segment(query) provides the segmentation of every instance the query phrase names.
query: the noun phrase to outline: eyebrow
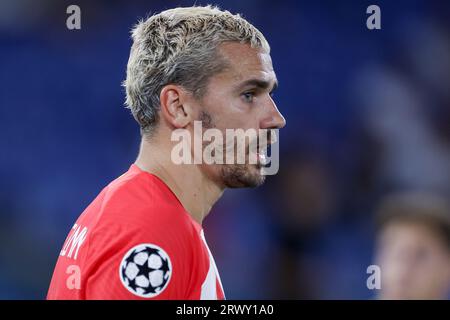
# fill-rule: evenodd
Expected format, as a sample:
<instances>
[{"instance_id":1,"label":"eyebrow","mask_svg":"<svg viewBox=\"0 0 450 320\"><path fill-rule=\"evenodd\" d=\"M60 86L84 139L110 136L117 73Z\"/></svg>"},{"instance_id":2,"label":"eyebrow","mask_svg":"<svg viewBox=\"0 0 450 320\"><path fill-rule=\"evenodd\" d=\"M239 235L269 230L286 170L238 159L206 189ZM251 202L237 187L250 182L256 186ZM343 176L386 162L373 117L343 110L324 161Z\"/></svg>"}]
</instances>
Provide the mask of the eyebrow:
<instances>
[{"instance_id":1,"label":"eyebrow","mask_svg":"<svg viewBox=\"0 0 450 320\"><path fill-rule=\"evenodd\" d=\"M265 90L271 87L271 82L269 81L258 79L249 79L238 85L240 86L237 87L241 88L249 86L254 86L259 88L260 89ZM275 79L275 80L271 89L272 92L278 88L278 80Z\"/></svg>"}]
</instances>

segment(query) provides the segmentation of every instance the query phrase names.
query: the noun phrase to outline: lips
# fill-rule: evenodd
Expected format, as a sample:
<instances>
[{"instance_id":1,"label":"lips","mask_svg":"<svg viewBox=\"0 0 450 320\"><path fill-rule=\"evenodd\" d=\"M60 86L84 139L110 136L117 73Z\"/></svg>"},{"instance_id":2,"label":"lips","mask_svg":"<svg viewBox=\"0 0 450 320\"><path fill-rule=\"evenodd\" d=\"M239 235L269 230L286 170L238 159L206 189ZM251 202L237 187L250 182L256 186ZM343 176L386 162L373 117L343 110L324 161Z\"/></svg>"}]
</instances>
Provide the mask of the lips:
<instances>
[{"instance_id":1,"label":"lips","mask_svg":"<svg viewBox=\"0 0 450 320\"><path fill-rule=\"evenodd\" d=\"M272 144L276 143L277 139L276 134L272 134L272 130L268 130L267 133L267 139L264 143L264 145L260 145L260 139L258 139L257 144L257 150L258 150L257 154L258 162L261 166L265 166L269 164L270 160L267 155L268 149Z\"/></svg>"},{"instance_id":2,"label":"lips","mask_svg":"<svg viewBox=\"0 0 450 320\"><path fill-rule=\"evenodd\" d=\"M264 152L258 152L257 154L258 160L258 164L263 165L263 166L268 164L269 159L268 158Z\"/></svg>"}]
</instances>

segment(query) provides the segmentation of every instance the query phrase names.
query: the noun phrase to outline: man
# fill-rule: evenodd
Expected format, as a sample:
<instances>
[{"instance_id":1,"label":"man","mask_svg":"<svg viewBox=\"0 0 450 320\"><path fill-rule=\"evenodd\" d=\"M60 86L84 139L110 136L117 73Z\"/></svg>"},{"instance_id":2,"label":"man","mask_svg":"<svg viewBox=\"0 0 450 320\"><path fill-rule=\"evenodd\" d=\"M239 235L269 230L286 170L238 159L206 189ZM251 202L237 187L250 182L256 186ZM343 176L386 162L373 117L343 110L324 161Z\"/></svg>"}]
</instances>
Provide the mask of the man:
<instances>
[{"instance_id":1,"label":"man","mask_svg":"<svg viewBox=\"0 0 450 320\"><path fill-rule=\"evenodd\" d=\"M383 203L380 210L380 232L378 237L377 256L377 261L381 271L381 290L378 298L385 299L448 299L450 292L450 207L446 200L432 195L420 193L407 193L390 196Z\"/></svg>"},{"instance_id":2,"label":"man","mask_svg":"<svg viewBox=\"0 0 450 320\"><path fill-rule=\"evenodd\" d=\"M257 148L258 163L212 163L203 161L186 164L175 163L173 133L182 130L197 138L199 134L194 129L196 121L201 121L203 127L225 133L227 129L257 130L282 128L286 123L270 96L278 83L271 62L269 45L263 35L253 26L238 15L209 6L170 9L138 23L132 33L133 41L124 85L127 93L126 103L141 128L142 138L140 152L136 161L126 173L108 185L82 214L74 226L61 251L48 292L48 299L224 299L225 295L215 263L206 243L201 223L226 188L254 187L264 183L263 165L264 152ZM246 150L250 154L249 141ZM194 154L194 146L188 150Z\"/></svg>"}]
</instances>

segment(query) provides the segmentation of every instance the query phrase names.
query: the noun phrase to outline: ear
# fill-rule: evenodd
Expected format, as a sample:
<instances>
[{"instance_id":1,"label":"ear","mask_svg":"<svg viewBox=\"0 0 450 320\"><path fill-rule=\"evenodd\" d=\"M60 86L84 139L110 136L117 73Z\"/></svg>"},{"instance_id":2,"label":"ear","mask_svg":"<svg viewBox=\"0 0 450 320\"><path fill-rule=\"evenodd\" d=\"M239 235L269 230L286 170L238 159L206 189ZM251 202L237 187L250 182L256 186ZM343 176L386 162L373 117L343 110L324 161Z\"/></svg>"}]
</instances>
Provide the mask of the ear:
<instances>
[{"instance_id":1,"label":"ear","mask_svg":"<svg viewBox=\"0 0 450 320\"><path fill-rule=\"evenodd\" d=\"M170 84L163 87L160 94L161 112L164 119L175 128L185 128L193 119L192 115L192 111L188 103L189 97L189 93L179 86Z\"/></svg>"}]
</instances>

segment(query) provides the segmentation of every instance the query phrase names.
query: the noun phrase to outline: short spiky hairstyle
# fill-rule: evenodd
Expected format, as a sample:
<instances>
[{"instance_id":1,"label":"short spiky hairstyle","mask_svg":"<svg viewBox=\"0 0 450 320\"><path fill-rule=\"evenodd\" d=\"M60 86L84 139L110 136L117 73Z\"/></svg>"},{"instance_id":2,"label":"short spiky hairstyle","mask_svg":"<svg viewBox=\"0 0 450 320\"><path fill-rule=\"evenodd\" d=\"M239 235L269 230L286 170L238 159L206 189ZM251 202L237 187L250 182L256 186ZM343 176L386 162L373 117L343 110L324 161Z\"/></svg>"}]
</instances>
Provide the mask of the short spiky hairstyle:
<instances>
[{"instance_id":1,"label":"short spiky hairstyle","mask_svg":"<svg viewBox=\"0 0 450 320\"><path fill-rule=\"evenodd\" d=\"M213 6L199 7L176 8L164 11L138 23L132 31L133 42L127 68L127 77L123 84L126 89L126 104L139 124L142 132L147 133L151 131L157 123L161 89L168 84L177 84L191 92L197 97L201 97L210 77L224 69L226 64L217 53L217 47L223 42L237 42L250 44L253 48L260 48L269 54L270 50L269 45L261 32L238 14L234 15L227 11L222 11L218 8Z\"/></svg>"}]
</instances>

